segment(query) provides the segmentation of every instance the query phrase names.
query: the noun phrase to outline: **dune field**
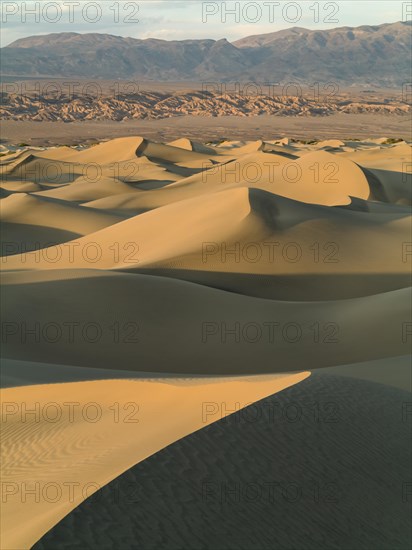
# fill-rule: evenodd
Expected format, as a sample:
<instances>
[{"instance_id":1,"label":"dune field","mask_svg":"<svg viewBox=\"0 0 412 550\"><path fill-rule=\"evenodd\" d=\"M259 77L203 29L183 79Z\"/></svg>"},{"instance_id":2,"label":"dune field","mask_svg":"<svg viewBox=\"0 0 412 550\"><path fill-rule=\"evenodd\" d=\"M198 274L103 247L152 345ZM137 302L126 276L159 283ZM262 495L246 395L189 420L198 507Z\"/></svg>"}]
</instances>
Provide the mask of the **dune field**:
<instances>
[{"instance_id":1,"label":"dune field","mask_svg":"<svg viewBox=\"0 0 412 550\"><path fill-rule=\"evenodd\" d=\"M90 495L125 474L129 480L149 472L155 453L184 453L188 479L196 470L204 474L208 467L203 450L219 458L219 435L223 418L271 396L299 395L300 388L315 400L329 382L336 392L340 383L344 389L332 398L355 407L361 390L380 399L384 384L390 411L409 398L410 381L411 313L411 142L387 139L300 141L286 138L279 140L197 142L184 138L161 144L138 136L109 140L93 146L21 147L0 157L2 305L2 531L1 549L16 550L31 548L49 531L39 548L51 548L61 522L79 522L78 509L92 534L99 521L87 507ZM332 461L351 446L349 433L340 430L330 455ZM111 547L100 544L89 548L129 548L127 531L120 530ZM371 452L355 458L365 469L377 459L380 444ZM407 548L407 536L399 530L386 547ZM172 549L189 543L177 535L174 545L145 546ZM360 422L354 438L370 433L369 424ZM278 548L298 548L292 538ZM195 536L190 543L200 549L201 542ZM401 530L395 516L390 527ZM360 383L355 391L347 377ZM365 550L372 539L360 540Z\"/></svg>"}]
</instances>

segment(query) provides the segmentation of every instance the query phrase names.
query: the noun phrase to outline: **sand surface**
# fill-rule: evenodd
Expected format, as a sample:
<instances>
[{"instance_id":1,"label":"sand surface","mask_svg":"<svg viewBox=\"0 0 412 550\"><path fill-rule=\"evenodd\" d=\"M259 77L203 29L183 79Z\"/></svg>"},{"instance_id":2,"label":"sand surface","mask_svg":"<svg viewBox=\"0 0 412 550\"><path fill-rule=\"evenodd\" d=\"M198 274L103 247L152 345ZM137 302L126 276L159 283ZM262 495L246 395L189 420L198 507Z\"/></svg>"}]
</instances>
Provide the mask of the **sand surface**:
<instances>
[{"instance_id":1,"label":"sand surface","mask_svg":"<svg viewBox=\"0 0 412 550\"><path fill-rule=\"evenodd\" d=\"M399 421L403 403L410 401L410 393L379 384L324 374L323 369L297 384L181 440L132 468L84 502L39 541L34 550L54 550L63 544L74 550L89 548L133 550L137 547L149 550L162 549L248 550L252 548L291 550L346 549L407 550L411 544L410 516L411 504L401 492L409 478L411 457L410 422ZM386 361L387 370L392 370L392 361Z\"/></svg>"},{"instance_id":2,"label":"sand surface","mask_svg":"<svg viewBox=\"0 0 412 550\"><path fill-rule=\"evenodd\" d=\"M3 422L2 479L8 492L2 508L4 527L2 547L9 549L29 548L88 496L87 491L69 491L69 483L102 487L158 451L219 418L223 403L245 405L280 392L319 370L344 375L345 384L381 382L393 392L405 390L410 382L406 368L411 339L411 143L381 138L364 140L342 139L339 133L311 143L287 139L198 141L182 137L161 143L138 136L121 137L90 147L11 147L1 156L2 268L2 352L6 374L2 382ZM74 401L81 410L92 401L103 414L95 423L82 414L71 421L66 404ZM397 539L387 537L387 548L404 548L404 533ZM201 413L205 403L221 405L205 421ZM63 494L53 501L53 491L42 493L46 483L56 484ZM138 422L123 421L138 403ZM24 496L30 482L39 494ZM55 422L46 416L57 412L66 412ZM40 409L32 416L20 413L34 406Z\"/></svg>"},{"instance_id":3,"label":"sand surface","mask_svg":"<svg viewBox=\"0 0 412 550\"><path fill-rule=\"evenodd\" d=\"M171 379L155 380L110 380L12 388L2 391L3 420L2 447L2 485L3 489L2 524L2 548L19 550L30 546L85 498L132 466L173 442L230 413L220 405L235 398L239 408L278 391L305 378L309 373L291 375L277 375L236 379L210 379L206 382L187 379L178 381ZM24 407L37 411L31 415L26 413Z\"/></svg>"}]
</instances>

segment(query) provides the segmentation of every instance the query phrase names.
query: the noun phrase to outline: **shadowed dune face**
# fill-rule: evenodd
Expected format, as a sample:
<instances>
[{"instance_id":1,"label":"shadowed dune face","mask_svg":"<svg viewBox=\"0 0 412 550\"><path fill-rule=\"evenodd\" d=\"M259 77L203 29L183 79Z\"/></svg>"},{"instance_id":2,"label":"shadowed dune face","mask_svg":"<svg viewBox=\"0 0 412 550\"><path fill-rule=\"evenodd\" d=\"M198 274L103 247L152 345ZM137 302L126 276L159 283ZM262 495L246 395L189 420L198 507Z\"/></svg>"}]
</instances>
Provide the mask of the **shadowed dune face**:
<instances>
[{"instance_id":1,"label":"shadowed dune face","mask_svg":"<svg viewBox=\"0 0 412 550\"><path fill-rule=\"evenodd\" d=\"M70 147L19 151L1 158L2 261L2 353L8 368L2 400L7 402L1 476L9 484L4 516L5 548L28 548L87 497L83 491L73 499L70 492L53 504L41 497L30 510L21 499L21 484L30 479L35 483L96 483L102 488L138 462L205 425L198 413L204 402L222 403L234 399L245 405L296 384L318 368L362 369L362 377L404 387L408 376L399 377L398 361L410 352L411 177L407 168L412 147L405 142L393 145L383 140L356 142L333 140L310 144L285 139L278 141L199 143L184 138L167 144L130 136L79 150ZM83 416L76 421L22 420L20 405L58 403L58 411L73 399L82 407L92 400L106 411L97 425ZM113 403L128 405L143 402L141 423L111 423ZM398 522L390 520L384 530L386 540L403 550L404 533L388 536L388 529ZM361 541L364 549L379 548L372 534ZM396 383L383 371L396 361ZM186 547L197 540L175 538L177 547ZM347 433L334 443L336 450L347 444ZM365 425L353 435L355 442L364 438ZM376 524L364 516L369 530L376 532ZM360 465L365 454L362 449L353 464ZM338 532L346 525L331 517ZM284 548L298 547L292 537ZM269 539L258 539L264 549ZM377 517L390 506L385 502ZM283 517L284 526L294 527Z\"/></svg>"},{"instance_id":2,"label":"shadowed dune face","mask_svg":"<svg viewBox=\"0 0 412 550\"><path fill-rule=\"evenodd\" d=\"M107 380L3 389L2 401L8 405L3 413L2 474L3 493L2 534L2 547L17 550L31 547L34 542L83 500L88 492L105 485L127 469L173 442L217 420L219 416L209 413L205 403L225 402L235 396L242 406L283 389L306 378L309 373L231 379L179 380L168 379L156 380ZM22 496L26 489L40 492L31 507ZM25 416L18 404L39 409L39 415ZM55 417L50 411L50 395L53 394L53 408L63 413ZM21 529L20 522L24 522L25 530ZM52 495L56 488L60 494ZM77 405L72 401L75 395ZM90 405L92 395L94 405Z\"/></svg>"},{"instance_id":3,"label":"shadowed dune face","mask_svg":"<svg viewBox=\"0 0 412 550\"><path fill-rule=\"evenodd\" d=\"M359 298L329 301L285 301L254 298L165 277L87 270L54 270L49 272L41 271L8 272L3 275L3 355L8 358L106 368L150 372L198 374L244 374L295 371L336 365L407 354L409 350L406 321L409 314L410 290L406 288ZM162 353L153 353L160 341L162 346Z\"/></svg>"},{"instance_id":4,"label":"shadowed dune face","mask_svg":"<svg viewBox=\"0 0 412 550\"><path fill-rule=\"evenodd\" d=\"M404 403L410 399L410 393L374 383L341 378L319 372L280 393L258 402L174 444L132 468L85 501L36 544L33 550L52 550L64 544L74 550L97 548L108 550L120 544L123 550L166 548L171 550L200 548L225 550L258 548L264 550L327 549L406 550L410 547L410 506L405 493L410 474L411 444L409 435L410 423L402 421L401 412Z\"/></svg>"}]
</instances>

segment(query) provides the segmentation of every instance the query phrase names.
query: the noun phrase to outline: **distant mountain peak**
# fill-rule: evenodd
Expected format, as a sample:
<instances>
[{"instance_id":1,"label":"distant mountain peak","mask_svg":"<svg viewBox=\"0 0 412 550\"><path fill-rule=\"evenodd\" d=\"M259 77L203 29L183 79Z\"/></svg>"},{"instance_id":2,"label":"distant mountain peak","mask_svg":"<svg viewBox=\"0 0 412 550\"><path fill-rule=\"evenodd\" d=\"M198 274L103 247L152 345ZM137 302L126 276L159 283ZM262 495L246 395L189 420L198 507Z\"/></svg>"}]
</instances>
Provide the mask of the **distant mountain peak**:
<instances>
[{"instance_id":1,"label":"distant mountain peak","mask_svg":"<svg viewBox=\"0 0 412 550\"><path fill-rule=\"evenodd\" d=\"M410 80L410 32L411 22L397 22L379 25L364 25L357 27L342 27L325 30L313 30L297 27L247 37L231 42L224 38L218 40L206 39L174 40L170 41L153 38L143 39L117 36L109 34L68 32L33 36L20 39L2 49L2 73L10 75L117 79L188 80L232 80L263 82L270 81L335 82L345 84L368 84L376 86L399 86Z\"/></svg>"}]
</instances>

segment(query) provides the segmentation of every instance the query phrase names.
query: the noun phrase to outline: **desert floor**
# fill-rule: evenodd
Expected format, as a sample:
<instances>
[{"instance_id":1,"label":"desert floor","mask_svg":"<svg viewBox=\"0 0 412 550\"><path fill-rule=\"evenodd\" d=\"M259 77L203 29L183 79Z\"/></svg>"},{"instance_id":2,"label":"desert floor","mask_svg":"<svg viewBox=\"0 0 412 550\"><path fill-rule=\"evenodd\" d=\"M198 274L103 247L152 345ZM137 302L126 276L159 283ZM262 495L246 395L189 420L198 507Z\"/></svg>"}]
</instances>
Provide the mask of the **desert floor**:
<instances>
[{"instance_id":1,"label":"desert floor","mask_svg":"<svg viewBox=\"0 0 412 550\"><path fill-rule=\"evenodd\" d=\"M67 123L61 122L37 122L6 120L2 121L2 144L27 143L31 145L70 145L88 142L92 143L124 136L142 135L156 141L168 141L179 139L182 135L193 140L210 141L223 139L242 140L246 134L250 140L264 139L268 140L292 136L302 140L345 138L365 139L372 136L381 135L392 138L412 139L411 120L410 115L396 116L373 114L334 114L329 116L311 117L272 116L266 115L252 117L222 116L217 118L193 116L189 115L167 119L126 121L122 122L110 121L84 121Z\"/></svg>"}]
</instances>

